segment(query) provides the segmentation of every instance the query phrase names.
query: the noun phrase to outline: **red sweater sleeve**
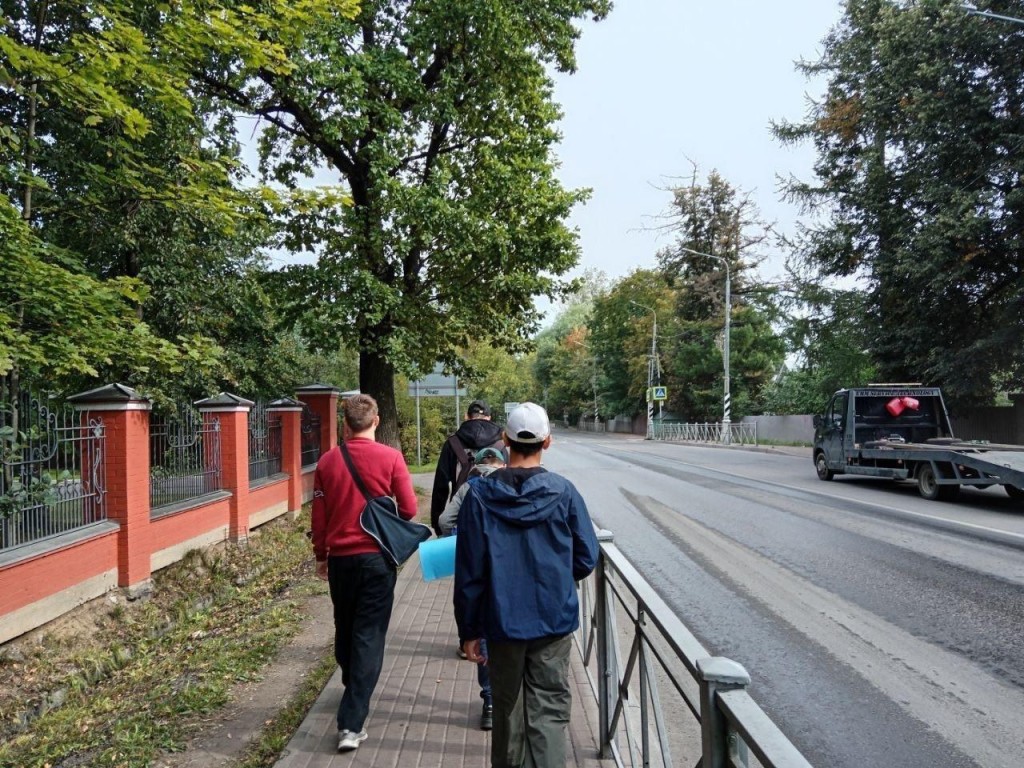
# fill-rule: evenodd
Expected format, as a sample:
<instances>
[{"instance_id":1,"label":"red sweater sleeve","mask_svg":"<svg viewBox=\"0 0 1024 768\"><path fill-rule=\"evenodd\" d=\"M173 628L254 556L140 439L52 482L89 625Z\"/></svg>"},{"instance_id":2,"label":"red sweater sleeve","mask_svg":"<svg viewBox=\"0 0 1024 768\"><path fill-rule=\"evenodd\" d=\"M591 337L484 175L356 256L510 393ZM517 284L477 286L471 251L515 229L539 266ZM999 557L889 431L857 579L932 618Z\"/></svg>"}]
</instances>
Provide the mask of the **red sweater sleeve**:
<instances>
[{"instance_id":1,"label":"red sweater sleeve","mask_svg":"<svg viewBox=\"0 0 1024 768\"><path fill-rule=\"evenodd\" d=\"M414 518L418 511L418 505L412 480L403 456L400 452L396 458L396 463L392 475L391 495L396 499L400 515L407 520Z\"/></svg>"}]
</instances>

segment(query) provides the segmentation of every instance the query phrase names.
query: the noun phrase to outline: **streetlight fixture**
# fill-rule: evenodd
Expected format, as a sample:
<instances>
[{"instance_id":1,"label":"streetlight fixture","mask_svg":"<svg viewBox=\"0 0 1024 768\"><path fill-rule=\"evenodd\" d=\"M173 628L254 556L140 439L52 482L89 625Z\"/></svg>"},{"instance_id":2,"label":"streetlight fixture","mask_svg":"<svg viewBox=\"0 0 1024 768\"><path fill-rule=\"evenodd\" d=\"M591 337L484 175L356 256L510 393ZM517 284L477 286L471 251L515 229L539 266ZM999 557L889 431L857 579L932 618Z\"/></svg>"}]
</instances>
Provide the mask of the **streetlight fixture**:
<instances>
[{"instance_id":1,"label":"streetlight fixture","mask_svg":"<svg viewBox=\"0 0 1024 768\"><path fill-rule=\"evenodd\" d=\"M657 315L655 310L647 306L629 299L629 303L651 312L653 316L652 341L650 357L648 367L647 398L647 432L646 439L653 439L654 435L653 414L653 393L652 384L653 374L656 364ZM660 366L658 366L658 382L660 385Z\"/></svg>"},{"instance_id":2,"label":"streetlight fixture","mask_svg":"<svg viewBox=\"0 0 1024 768\"><path fill-rule=\"evenodd\" d=\"M972 5L963 4L961 7L968 15L972 15L1024 25L1024 19L994 13L990 11L979 9Z\"/></svg>"},{"instance_id":3,"label":"streetlight fixture","mask_svg":"<svg viewBox=\"0 0 1024 768\"><path fill-rule=\"evenodd\" d=\"M723 350L724 374L723 418L722 423L723 442L731 443L731 420L730 416L731 406L730 381L730 334L731 312L731 279L729 261L724 257L710 254L679 246L680 250L695 255L720 261L726 268L725 300L724 339Z\"/></svg>"}]
</instances>

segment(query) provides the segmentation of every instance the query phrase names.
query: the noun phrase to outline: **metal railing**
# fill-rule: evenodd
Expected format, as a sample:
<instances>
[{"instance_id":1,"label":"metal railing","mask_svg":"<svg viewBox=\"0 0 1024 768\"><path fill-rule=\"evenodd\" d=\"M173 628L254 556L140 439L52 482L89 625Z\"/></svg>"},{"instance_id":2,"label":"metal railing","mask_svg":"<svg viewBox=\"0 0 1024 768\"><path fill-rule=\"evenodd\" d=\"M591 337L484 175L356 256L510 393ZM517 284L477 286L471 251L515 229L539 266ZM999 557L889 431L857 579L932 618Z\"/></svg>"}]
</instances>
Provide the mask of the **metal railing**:
<instances>
[{"instance_id":1,"label":"metal railing","mask_svg":"<svg viewBox=\"0 0 1024 768\"><path fill-rule=\"evenodd\" d=\"M744 445L757 445L757 423L734 423L727 425L720 423L666 423L654 422L652 426L652 439L665 441L692 442Z\"/></svg>"},{"instance_id":2,"label":"metal railing","mask_svg":"<svg viewBox=\"0 0 1024 768\"><path fill-rule=\"evenodd\" d=\"M615 546L608 531L600 531L601 554L597 570L580 585L580 627L575 637L599 708L599 747L602 758L612 758L620 768L681 765L732 768L750 766L751 752L762 768L811 768L809 763L745 690L751 679L742 665L722 657L713 658ZM691 729L681 727L688 712L696 722Z\"/></svg>"},{"instance_id":3,"label":"metal railing","mask_svg":"<svg viewBox=\"0 0 1024 768\"><path fill-rule=\"evenodd\" d=\"M302 409L301 426L301 461L303 468L317 463L321 453L321 423L320 416L314 412L308 405L304 404Z\"/></svg>"},{"instance_id":4,"label":"metal railing","mask_svg":"<svg viewBox=\"0 0 1024 768\"><path fill-rule=\"evenodd\" d=\"M159 514L159 508L184 502L222 489L220 422L215 418L205 419L192 408L184 407L174 414L154 414L150 424L150 496L151 514Z\"/></svg>"},{"instance_id":5,"label":"metal railing","mask_svg":"<svg viewBox=\"0 0 1024 768\"><path fill-rule=\"evenodd\" d=\"M249 462L249 479L250 483L264 479L282 471L282 426L280 414L267 411L266 402L256 402L249 413L248 430Z\"/></svg>"},{"instance_id":6,"label":"metal railing","mask_svg":"<svg viewBox=\"0 0 1024 768\"><path fill-rule=\"evenodd\" d=\"M104 422L96 417L85 422L80 414L43 396L26 393L16 399L18 403L0 402L0 553L106 520L104 445Z\"/></svg>"}]
</instances>

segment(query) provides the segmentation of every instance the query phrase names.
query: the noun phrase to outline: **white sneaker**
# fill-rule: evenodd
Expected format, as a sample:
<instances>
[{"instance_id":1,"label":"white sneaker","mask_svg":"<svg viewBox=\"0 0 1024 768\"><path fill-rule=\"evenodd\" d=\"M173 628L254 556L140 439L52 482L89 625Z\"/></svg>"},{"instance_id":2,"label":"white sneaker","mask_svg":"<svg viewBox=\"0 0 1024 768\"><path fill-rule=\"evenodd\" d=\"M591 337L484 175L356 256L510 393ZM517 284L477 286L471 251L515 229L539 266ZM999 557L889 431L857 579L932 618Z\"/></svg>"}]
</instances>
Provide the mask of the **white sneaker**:
<instances>
[{"instance_id":1,"label":"white sneaker","mask_svg":"<svg viewBox=\"0 0 1024 768\"><path fill-rule=\"evenodd\" d=\"M337 749L340 753L357 749L362 742L366 740L368 736L367 732L363 730L357 733L347 730L340 730Z\"/></svg>"}]
</instances>

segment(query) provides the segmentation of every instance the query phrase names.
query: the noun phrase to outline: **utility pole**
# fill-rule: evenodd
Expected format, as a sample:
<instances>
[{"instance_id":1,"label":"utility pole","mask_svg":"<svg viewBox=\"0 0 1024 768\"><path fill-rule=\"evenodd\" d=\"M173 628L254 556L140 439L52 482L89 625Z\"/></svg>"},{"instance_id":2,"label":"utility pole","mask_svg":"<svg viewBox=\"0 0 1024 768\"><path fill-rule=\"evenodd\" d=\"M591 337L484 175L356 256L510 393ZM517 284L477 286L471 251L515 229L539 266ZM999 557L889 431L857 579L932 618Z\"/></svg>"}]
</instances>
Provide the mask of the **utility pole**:
<instances>
[{"instance_id":1,"label":"utility pole","mask_svg":"<svg viewBox=\"0 0 1024 768\"><path fill-rule=\"evenodd\" d=\"M722 442L731 443L731 417L730 370L730 334L731 312L731 279L729 261L724 257L697 251L680 246L680 250L696 255L720 261L724 265L726 273L725 292L725 307L723 353L724 375Z\"/></svg>"},{"instance_id":2,"label":"utility pole","mask_svg":"<svg viewBox=\"0 0 1024 768\"><path fill-rule=\"evenodd\" d=\"M657 363L657 352L656 348L657 336L657 315L655 309L631 300L631 304L651 312L653 316L651 351L648 363L647 396L647 429L646 440L654 439L654 419L653 383L655 367L657 365L657 382L660 386L660 367ZM663 417L663 405L659 405L659 415Z\"/></svg>"}]
</instances>

